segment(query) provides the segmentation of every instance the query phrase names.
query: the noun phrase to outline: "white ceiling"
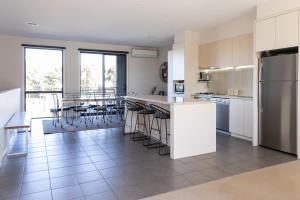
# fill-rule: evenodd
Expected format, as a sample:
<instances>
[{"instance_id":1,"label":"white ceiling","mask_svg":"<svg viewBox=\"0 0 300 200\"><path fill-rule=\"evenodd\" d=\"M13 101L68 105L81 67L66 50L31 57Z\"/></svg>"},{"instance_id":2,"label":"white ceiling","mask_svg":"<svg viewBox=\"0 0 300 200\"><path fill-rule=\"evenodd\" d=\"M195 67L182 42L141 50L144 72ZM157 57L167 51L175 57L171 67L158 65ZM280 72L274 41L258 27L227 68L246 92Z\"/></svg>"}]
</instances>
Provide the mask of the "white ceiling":
<instances>
[{"instance_id":1,"label":"white ceiling","mask_svg":"<svg viewBox=\"0 0 300 200\"><path fill-rule=\"evenodd\" d=\"M257 4L267 0L0 0L0 34L7 34L42 38L72 40L84 41L145 46L154 46L158 47L171 43L173 34L185 30L201 30L218 26L239 16L254 9ZM39 27L30 27L24 23L29 21L39 23Z\"/></svg>"}]
</instances>

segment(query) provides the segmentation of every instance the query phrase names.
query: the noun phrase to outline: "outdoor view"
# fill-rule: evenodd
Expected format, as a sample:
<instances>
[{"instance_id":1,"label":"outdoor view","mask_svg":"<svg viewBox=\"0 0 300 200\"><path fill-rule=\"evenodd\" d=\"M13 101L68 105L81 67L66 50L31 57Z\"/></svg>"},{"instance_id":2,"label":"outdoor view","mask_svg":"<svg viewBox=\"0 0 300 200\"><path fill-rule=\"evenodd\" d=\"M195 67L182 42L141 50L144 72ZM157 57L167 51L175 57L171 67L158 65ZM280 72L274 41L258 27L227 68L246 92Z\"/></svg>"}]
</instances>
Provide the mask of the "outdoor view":
<instances>
[{"instance_id":1,"label":"outdoor view","mask_svg":"<svg viewBox=\"0 0 300 200\"><path fill-rule=\"evenodd\" d=\"M62 69L63 63L63 50L59 49L51 49L31 48L27 47L25 50L25 55L26 89L25 93L26 97L25 101L26 103L26 111L31 113L32 117L47 117L51 116L50 109L55 107L52 95L53 93L57 94L59 98L62 98L62 77L63 73ZM90 91L96 91L100 92L104 88L111 91L116 91L117 77L117 56L113 55L107 55L92 53L81 53L81 92Z\"/></svg>"},{"instance_id":2,"label":"outdoor view","mask_svg":"<svg viewBox=\"0 0 300 200\"><path fill-rule=\"evenodd\" d=\"M31 113L35 117L47 117L51 116L50 110L54 105L51 93L58 93L58 95L61 99L62 93L62 71L63 59L62 50L36 49L38 48L25 48L26 86L26 92L25 90L26 98L25 100L26 104L26 111Z\"/></svg>"},{"instance_id":3,"label":"outdoor view","mask_svg":"<svg viewBox=\"0 0 300 200\"><path fill-rule=\"evenodd\" d=\"M103 88L110 89L115 89L116 87L117 78L116 67L117 63L116 56L112 55L107 55L91 53L81 53L81 90L82 92L89 91L96 91L100 92Z\"/></svg>"}]
</instances>

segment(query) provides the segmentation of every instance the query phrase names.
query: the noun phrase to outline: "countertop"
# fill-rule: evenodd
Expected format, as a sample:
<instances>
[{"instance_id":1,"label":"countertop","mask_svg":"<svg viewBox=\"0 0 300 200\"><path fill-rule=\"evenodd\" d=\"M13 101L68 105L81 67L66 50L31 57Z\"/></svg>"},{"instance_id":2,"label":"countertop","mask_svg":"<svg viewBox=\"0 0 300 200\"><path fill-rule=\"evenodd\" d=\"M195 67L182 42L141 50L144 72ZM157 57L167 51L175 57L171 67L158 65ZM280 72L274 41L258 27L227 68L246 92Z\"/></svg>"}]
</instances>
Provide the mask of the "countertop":
<instances>
[{"instance_id":1,"label":"countertop","mask_svg":"<svg viewBox=\"0 0 300 200\"><path fill-rule=\"evenodd\" d=\"M206 101L198 99L190 98L183 98L183 102L176 102L175 98L171 97L168 98L167 96L151 95L140 95L136 96L125 96L126 99L131 99L143 101L147 102L151 102L156 103L169 105L174 104L178 105L183 104L210 104L215 102Z\"/></svg>"},{"instance_id":2,"label":"countertop","mask_svg":"<svg viewBox=\"0 0 300 200\"><path fill-rule=\"evenodd\" d=\"M217 97L222 98L237 99L251 99L252 101L253 97L249 96L234 96L230 95L216 94L206 95L208 94L193 94L192 96L207 97Z\"/></svg>"}]
</instances>

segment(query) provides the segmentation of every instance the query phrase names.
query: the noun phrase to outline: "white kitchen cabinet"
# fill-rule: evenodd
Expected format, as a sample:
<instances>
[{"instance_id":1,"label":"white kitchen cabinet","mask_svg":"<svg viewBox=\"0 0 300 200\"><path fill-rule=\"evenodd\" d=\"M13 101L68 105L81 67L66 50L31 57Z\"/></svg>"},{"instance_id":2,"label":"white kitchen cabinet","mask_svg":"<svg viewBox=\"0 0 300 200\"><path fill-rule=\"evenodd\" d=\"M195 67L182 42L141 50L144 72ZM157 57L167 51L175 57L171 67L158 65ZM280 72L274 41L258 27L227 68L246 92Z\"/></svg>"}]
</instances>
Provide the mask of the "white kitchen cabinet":
<instances>
[{"instance_id":1,"label":"white kitchen cabinet","mask_svg":"<svg viewBox=\"0 0 300 200\"><path fill-rule=\"evenodd\" d=\"M253 103L252 99L230 99L229 123L229 130L232 136L250 140L252 139L253 131Z\"/></svg>"},{"instance_id":2,"label":"white kitchen cabinet","mask_svg":"<svg viewBox=\"0 0 300 200\"><path fill-rule=\"evenodd\" d=\"M216 65L216 42L214 42L205 44L199 46L199 69L206 69L211 67L215 67Z\"/></svg>"},{"instance_id":3,"label":"white kitchen cabinet","mask_svg":"<svg viewBox=\"0 0 300 200\"><path fill-rule=\"evenodd\" d=\"M230 103L229 118L229 131L232 133L242 133L243 131L243 101L240 99L230 99Z\"/></svg>"},{"instance_id":4,"label":"white kitchen cabinet","mask_svg":"<svg viewBox=\"0 0 300 200\"><path fill-rule=\"evenodd\" d=\"M212 67L216 67L220 68L227 67L233 67L247 65L253 65L253 34L245 34L240 36L239 36L214 42L200 45L199 48L199 69L206 69Z\"/></svg>"},{"instance_id":5,"label":"white kitchen cabinet","mask_svg":"<svg viewBox=\"0 0 300 200\"><path fill-rule=\"evenodd\" d=\"M243 121L244 126L243 127L243 135L247 137L252 138L253 136L253 101L251 100L243 100L243 110L244 114Z\"/></svg>"},{"instance_id":6,"label":"white kitchen cabinet","mask_svg":"<svg viewBox=\"0 0 300 200\"><path fill-rule=\"evenodd\" d=\"M232 38L228 39L225 39L217 42L216 47L216 65L221 68L228 67L232 67L233 65L233 51L232 53L233 47L233 42Z\"/></svg>"},{"instance_id":7,"label":"white kitchen cabinet","mask_svg":"<svg viewBox=\"0 0 300 200\"><path fill-rule=\"evenodd\" d=\"M253 51L254 50L250 48L254 46L252 45L251 44L252 40L251 42L250 34L247 34L239 36L233 38L233 51L232 49L233 55L233 66L238 66L249 65L253 63L253 58L251 58L251 51Z\"/></svg>"},{"instance_id":8,"label":"white kitchen cabinet","mask_svg":"<svg viewBox=\"0 0 300 200\"><path fill-rule=\"evenodd\" d=\"M299 13L297 12L292 12L287 14L281 15L276 17L276 49L283 48L298 46L298 37L299 29L298 31L299 19Z\"/></svg>"},{"instance_id":9,"label":"white kitchen cabinet","mask_svg":"<svg viewBox=\"0 0 300 200\"><path fill-rule=\"evenodd\" d=\"M256 24L255 28L256 30L256 51L258 52L268 50L275 49L276 27L275 22L275 18L272 18L264 20L260 21L257 21Z\"/></svg>"},{"instance_id":10,"label":"white kitchen cabinet","mask_svg":"<svg viewBox=\"0 0 300 200\"><path fill-rule=\"evenodd\" d=\"M173 67L172 71L173 75L173 80L184 80L184 43L180 43L178 44L174 44L173 47Z\"/></svg>"}]
</instances>

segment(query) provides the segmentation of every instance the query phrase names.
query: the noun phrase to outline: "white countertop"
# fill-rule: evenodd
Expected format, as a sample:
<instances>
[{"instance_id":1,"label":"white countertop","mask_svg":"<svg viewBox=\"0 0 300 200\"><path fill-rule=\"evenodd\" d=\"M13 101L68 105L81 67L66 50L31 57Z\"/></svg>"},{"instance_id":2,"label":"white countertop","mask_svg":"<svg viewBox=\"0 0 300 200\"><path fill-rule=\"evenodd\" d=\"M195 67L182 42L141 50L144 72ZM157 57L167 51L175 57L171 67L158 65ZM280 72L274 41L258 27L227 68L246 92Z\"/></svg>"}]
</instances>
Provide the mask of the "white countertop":
<instances>
[{"instance_id":1,"label":"white countertop","mask_svg":"<svg viewBox=\"0 0 300 200\"><path fill-rule=\"evenodd\" d=\"M167 96L151 95L139 95L137 96L125 96L126 99L131 99L143 101L147 102L151 102L156 103L169 105L174 104L210 104L215 102L213 102L200 100L200 99L187 98L183 98L183 102L177 102L176 103L175 98L172 97L168 98Z\"/></svg>"}]
</instances>

